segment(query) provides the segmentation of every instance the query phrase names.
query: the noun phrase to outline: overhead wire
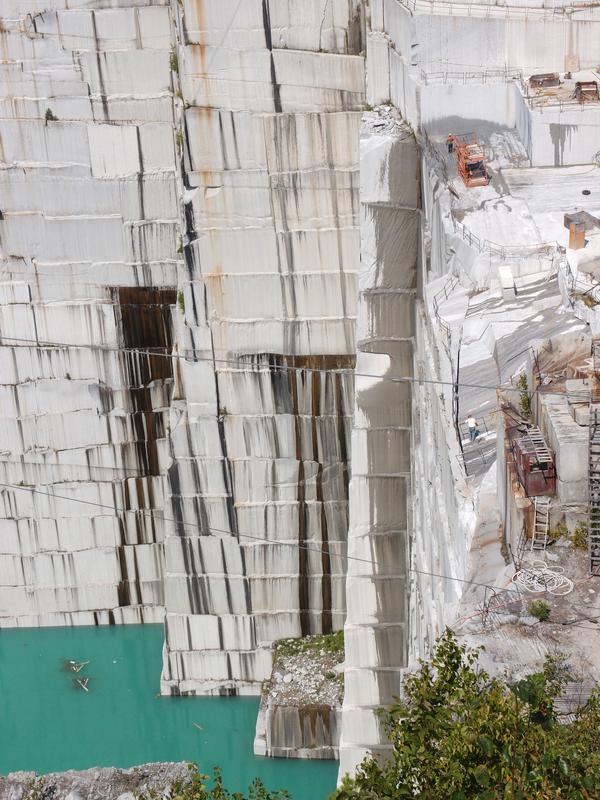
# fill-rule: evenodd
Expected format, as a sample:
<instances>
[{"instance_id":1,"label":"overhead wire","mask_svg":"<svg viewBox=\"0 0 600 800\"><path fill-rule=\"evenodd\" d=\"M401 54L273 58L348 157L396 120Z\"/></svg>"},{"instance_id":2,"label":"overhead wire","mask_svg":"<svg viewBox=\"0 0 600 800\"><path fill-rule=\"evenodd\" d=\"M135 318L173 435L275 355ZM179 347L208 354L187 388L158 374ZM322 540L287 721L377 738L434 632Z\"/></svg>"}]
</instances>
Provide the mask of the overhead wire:
<instances>
[{"instance_id":1,"label":"overhead wire","mask_svg":"<svg viewBox=\"0 0 600 800\"><path fill-rule=\"evenodd\" d=\"M173 360L182 359L194 362L203 362L234 365L244 372L266 372L277 371L326 374L349 374L353 376L380 380L395 383L408 383L442 385L456 387L457 381L431 379L415 376L391 376L362 372L350 367L335 367L329 368L259 362L249 364L249 359L267 359L273 355L268 353L260 354L248 354L247 359L242 356L236 359L214 356L199 356L194 349L176 350L172 352L159 352L167 347L147 348L85 344L70 342L56 342L38 339L0 335L0 347L5 346L5 342L19 342L36 346L63 349L67 348L106 352L134 353ZM458 382L460 387L482 389L493 391L501 390L519 392L519 388L498 384L494 385L462 382ZM305 358L309 359L315 356L289 356L299 360ZM534 395L543 387L539 386L529 394ZM568 392L561 392L566 397L570 396ZM580 397L580 393L575 392L574 396Z\"/></svg>"},{"instance_id":2,"label":"overhead wire","mask_svg":"<svg viewBox=\"0 0 600 800\"><path fill-rule=\"evenodd\" d=\"M275 540L262 537L247 532L233 531L209 526L205 529L210 532L199 536L206 535L223 534L233 538L243 538L264 543L288 546L318 553L322 555L338 557L346 560L364 563L376 568L381 565L373 560L336 552L329 549L311 547L301 542L285 540ZM198 524L166 517L159 509L124 509L97 502L47 492L31 487L0 483L0 489L14 490L43 495L55 500L64 500L68 502L75 502L112 511L114 513L124 513L131 511L161 515L164 522L170 522L177 526L192 527L196 530L203 527ZM470 585L492 588L499 588L475 581L460 578L430 571L416 569L411 567L407 571L418 574L450 581L454 581Z\"/></svg>"},{"instance_id":3,"label":"overhead wire","mask_svg":"<svg viewBox=\"0 0 600 800\"><path fill-rule=\"evenodd\" d=\"M109 509L114 512L124 512L126 509L118 509L112 506L80 500L76 498L62 497L53 493L48 493L29 487L16 486L8 484L0 484L3 488L7 488L31 492L46 495L54 499L62 499L89 504ZM439 381L431 381L412 377L400 378L393 378L359 373L354 370L349 369L355 376L385 379L400 382L410 381L421 383L435 383L455 386L455 382ZM472 585L485 586L492 588L499 588L476 582L435 573L410 568L409 571L447 580L453 580ZM261 541L269 543L271 540L238 531L235 535L230 531L214 528L210 528L211 533L223 533ZM274 368L296 369L305 372L326 372L331 374L332 370L297 367L291 367L287 365L264 365L270 370ZM239 1L218 47L221 47L228 33L241 6L242 0ZM41 346L72 347L86 347L86 345L76 345L60 343L43 343L36 340L29 340L34 344ZM241 363L228 359L219 359L214 357L205 359L200 358L194 354L194 359L220 363ZM376 562L345 554L344 558L367 563L373 566L377 566ZM162 355L169 358L178 357L186 357L180 354L159 354L149 349L146 353L153 356ZM308 550L316 550L300 543L295 543L283 541L277 544L286 544ZM498 387L470 384L460 384L466 388L474 388L497 389ZM193 525L197 528L194 524L176 520L170 520L163 516L163 520L172 522L177 525ZM109 349L127 352L131 352L132 348L113 348L99 347L93 349ZM91 468L106 469L123 469L119 467L112 468L96 465L86 465ZM207 68L209 68L216 53L216 50L212 55ZM235 187L238 188L266 188L262 186L258 187ZM318 187L324 190L335 191L326 187ZM12 341L18 340L10 337L1 337L4 339L8 338ZM135 352L145 352L136 347ZM325 553L322 549L315 552ZM150 509L142 509L147 513ZM27 341L22 338L17 341ZM82 38L75 34L75 38ZM506 323L510 320L501 320ZM478 66L476 65L462 65L466 66ZM273 187L277 188L287 188L285 187ZM59 464L54 466L63 466ZM593 630L586 627L587 630Z\"/></svg>"},{"instance_id":4,"label":"overhead wire","mask_svg":"<svg viewBox=\"0 0 600 800\"><path fill-rule=\"evenodd\" d=\"M159 509L137 508L126 509L92 501L71 497L20 485L0 483L0 489L14 490L46 496L54 500L64 500L68 502L75 502L90 506L109 510L114 514L140 511L139 512L162 517L162 521L171 523L176 526L193 527L197 532L200 528L200 535L225 535L232 538L240 538L278 546L282 545L317 553L323 556L342 558L347 561L353 561L367 564L374 568L380 567L379 562L330 550L331 543L327 542L327 549L312 547L302 542L267 538L236 530L221 529L214 526L203 527L208 533L202 533L203 528L201 524L165 517L163 512ZM408 567L407 572L448 581L506 592L515 591L508 588L431 571ZM341 540L340 544L348 544ZM545 593L541 592L539 597Z\"/></svg>"}]
</instances>

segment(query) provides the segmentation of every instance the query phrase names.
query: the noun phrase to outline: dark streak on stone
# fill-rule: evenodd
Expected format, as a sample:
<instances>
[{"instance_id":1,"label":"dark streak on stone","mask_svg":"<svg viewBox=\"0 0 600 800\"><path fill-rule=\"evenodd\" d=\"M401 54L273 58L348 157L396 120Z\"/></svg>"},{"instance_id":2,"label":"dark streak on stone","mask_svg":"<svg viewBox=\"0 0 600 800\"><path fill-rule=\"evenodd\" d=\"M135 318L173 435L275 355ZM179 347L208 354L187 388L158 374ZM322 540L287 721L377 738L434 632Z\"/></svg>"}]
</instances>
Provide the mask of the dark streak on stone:
<instances>
[{"instance_id":1,"label":"dark streak on stone","mask_svg":"<svg viewBox=\"0 0 600 800\"><path fill-rule=\"evenodd\" d=\"M120 307L121 327L125 351L124 358L133 410L131 420L135 430L135 439L141 473L147 475L160 475L157 440L165 436L163 412L153 410L150 385L156 380L165 381L172 391L173 371L171 359L163 357L170 352L172 346L171 307L176 301L176 290L135 287L119 287L118 292ZM140 352L140 350L156 351L156 356L151 352Z\"/></svg>"},{"instance_id":2,"label":"dark streak on stone","mask_svg":"<svg viewBox=\"0 0 600 800\"><path fill-rule=\"evenodd\" d=\"M321 633L330 633L332 629L332 613L331 561L329 553L329 542L327 520L323 491L323 465L319 456L317 420L321 414L320 403L321 373L315 372L310 374L312 379L312 404L311 411L312 431L313 461L318 464L316 486L316 498L320 509L321 531L321 551L322 577L321 582L322 606ZM330 454L324 453L322 458L327 458ZM330 377L325 375L325 381Z\"/></svg>"},{"instance_id":3,"label":"dark streak on stone","mask_svg":"<svg viewBox=\"0 0 600 800\"><path fill-rule=\"evenodd\" d=\"M252 605L249 581L248 582L247 575L245 552L244 546L240 546L240 554L242 566L243 583L244 589L246 611L244 612L250 615L252 614ZM266 518L265 521L265 530L267 530L266 523Z\"/></svg>"},{"instance_id":4,"label":"dark streak on stone","mask_svg":"<svg viewBox=\"0 0 600 800\"><path fill-rule=\"evenodd\" d=\"M175 462L167 469L167 480L170 493L173 513L176 526L176 532L178 536L185 537L185 530L183 512L178 464Z\"/></svg>"},{"instance_id":5,"label":"dark streak on stone","mask_svg":"<svg viewBox=\"0 0 600 800\"><path fill-rule=\"evenodd\" d=\"M118 554L120 567L121 579L118 585L118 601L120 607L131 605L131 600L127 564L124 547L118 547Z\"/></svg>"},{"instance_id":6,"label":"dark streak on stone","mask_svg":"<svg viewBox=\"0 0 600 800\"><path fill-rule=\"evenodd\" d=\"M139 126L136 126L136 132L139 162L138 183L138 190L140 206L140 219L145 220L146 218L144 200L144 163L140 132Z\"/></svg>"},{"instance_id":7,"label":"dark streak on stone","mask_svg":"<svg viewBox=\"0 0 600 800\"><path fill-rule=\"evenodd\" d=\"M223 167L225 171L229 169L228 163L227 150L223 127L222 112L219 110L218 115L219 130L220 144L222 153L223 161Z\"/></svg>"},{"instance_id":8,"label":"dark streak on stone","mask_svg":"<svg viewBox=\"0 0 600 800\"><path fill-rule=\"evenodd\" d=\"M339 278L342 306L342 310L344 319L348 318L345 278L346 274L344 270L343 257L342 223L340 219L339 212L337 176L330 128L326 125L325 134L325 139L327 158L328 171L331 188L331 197L334 217L337 242L338 260Z\"/></svg>"},{"instance_id":9,"label":"dark streak on stone","mask_svg":"<svg viewBox=\"0 0 600 800\"><path fill-rule=\"evenodd\" d=\"M275 113L282 113L282 108L280 89L280 85L277 81L273 52L270 13L269 0L262 0L262 6L263 24L266 46L270 53L270 69L274 107Z\"/></svg>"},{"instance_id":10,"label":"dark streak on stone","mask_svg":"<svg viewBox=\"0 0 600 800\"><path fill-rule=\"evenodd\" d=\"M222 537L220 540L221 557L222 555L223 562L225 590L226 593L228 610L230 614L234 614L233 602L231 592L231 587L230 585L228 568L224 544L224 540Z\"/></svg>"},{"instance_id":11,"label":"dark streak on stone","mask_svg":"<svg viewBox=\"0 0 600 800\"><path fill-rule=\"evenodd\" d=\"M117 315L123 347L123 365L127 380L131 410L127 420L132 427L138 472L135 482L124 480L122 486L124 511L136 510L133 516L135 523L135 545L157 540L153 517L149 515L150 537L146 529L147 518L143 513L144 508L155 508L150 477L160 475L158 441L167 437L164 408L154 409L151 385L161 385L164 405L169 406L173 385L172 359L163 357L172 349L171 308L176 301L176 292L172 289L157 289L142 287L120 287L112 290L118 309ZM136 547L131 548L135 575L128 576L125 546L127 541L125 516L121 515L119 521L121 543L118 549L121 576L118 587L119 606L141 604L143 600ZM171 484L178 481L177 471L171 469L167 477ZM143 173L143 164L138 128L138 146L140 153L140 165ZM181 517L182 511L174 501L174 514ZM131 497L129 489L135 487L135 498ZM115 507L120 506L115 496ZM103 406L108 401L102 398Z\"/></svg>"},{"instance_id":12,"label":"dark streak on stone","mask_svg":"<svg viewBox=\"0 0 600 800\"><path fill-rule=\"evenodd\" d=\"M237 168L241 169L242 167L238 144L237 131L236 129L234 112L230 110L230 117L231 125L235 154L237 162Z\"/></svg>"},{"instance_id":13,"label":"dark streak on stone","mask_svg":"<svg viewBox=\"0 0 600 800\"><path fill-rule=\"evenodd\" d=\"M92 10L92 23L96 57L101 98L103 112L105 120L109 121L109 109L107 99L106 89L104 79L102 68L102 63L96 24L95 11Z\"/></svg>"},{"instance_id":14,"label":"dark streak on stone","mask_svg":"<svg viewBox=\"0 0 600 800\"><path fill-rule=\"evenodd\" d=\"M305 546L306 538L306 498L305 473L302 449L301 428L301 421L299 412L298 393L298 377L300 373L290 370L288 374L293 407L296 447L296 457L298 464L298 482L297 491L298 513L298 565L299 587L299 609L301 633L304 636L310 634L308 562Z\"/></svg>"}]
</instances>

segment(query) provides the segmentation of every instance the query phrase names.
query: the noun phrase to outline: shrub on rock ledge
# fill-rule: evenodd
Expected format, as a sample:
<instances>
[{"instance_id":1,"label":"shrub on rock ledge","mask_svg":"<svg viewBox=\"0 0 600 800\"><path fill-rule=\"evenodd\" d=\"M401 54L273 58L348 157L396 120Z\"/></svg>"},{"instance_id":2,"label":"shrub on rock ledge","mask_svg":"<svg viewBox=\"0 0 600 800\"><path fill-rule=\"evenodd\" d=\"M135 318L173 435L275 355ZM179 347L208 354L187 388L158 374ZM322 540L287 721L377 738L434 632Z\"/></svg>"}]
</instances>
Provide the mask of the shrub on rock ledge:
<instances>
[{"instance_id":1,"label":"shrub on rock ledge","mask_svg":"<svg viewBox=\"0 0 600 800\"><path fill-rule=\"evenodd\" d=\"M531 602L528 608L529 614L537 619L542 622L548 620L550 616L550 608L548 604L542 600L538 599Z\"/></svg>"},{"instance_id":2,"label":"shrub on rock ledge","mask_svg":"<svg viewBox=\"0 0 600 800\"><path fill-rule=\"evenodd\" d=\"M458 644L452 633L447 632L439 639L432 662L422 662L420 670L406 679L404 686L404 699L393 706L386 718L394 755L382 766L370 757L363 762L354 779L346 778L334 796L338 800L376 800L425 798L429 800L554 800L560 798L575 800L597 798L600 784L600 696L596 690L571 724L559 724L552 702L567 681L564 675L549 667L514 684L492 677L477 666L478 653Z\"/></svg>"},{"instance_id":3,"label":"shrub on rock ledge","mask_svg":"<svg viewBox=\"0 0 600 800\"><path fill-rule=\"evenodd\" d=\"M271 792L265 788L260 779L256 778L248 789L247 793L232 793L224 787L221 769L214 766L212 777L199 773L195 764L190 764L190 779L180 783L176 783L172 788L168 796L168 800L286 800L290 797L287 791L279 791ZM153 800L159 796L153 794L138 795L139 800Z\"/></svg>"}]
</instances>

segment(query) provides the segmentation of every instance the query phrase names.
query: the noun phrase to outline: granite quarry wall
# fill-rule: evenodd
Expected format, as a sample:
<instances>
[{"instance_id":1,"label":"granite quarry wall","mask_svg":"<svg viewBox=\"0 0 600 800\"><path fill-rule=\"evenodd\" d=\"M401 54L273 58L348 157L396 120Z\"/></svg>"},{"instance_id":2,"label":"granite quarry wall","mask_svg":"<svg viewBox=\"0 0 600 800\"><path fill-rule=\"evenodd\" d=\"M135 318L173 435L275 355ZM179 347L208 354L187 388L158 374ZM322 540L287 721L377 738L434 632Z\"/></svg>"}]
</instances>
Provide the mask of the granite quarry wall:
<instances>
[{"instance_id":1,"label":"granite quarry wall","mask_svg":"<svg viewBox=\"0 0 600 800\"><path fill-rule=\"evenodd\" d=\"M127 0L80 5L58 0L40 5L9 1L1 9L0 117L1 215L0 385L5 436L1 451L0 626L166 621L162 688L166 693L257 692L270 669L269 643L278 638L341 629L345 615L345 562L358 265L358 147L360 112L364 103L364 17L360 0L302 3Z\"/></svg>"},{"instance_id":2,"label":"granite quarry wall","mask_svg":"<svg viewBox=\"0 0 600 800\"><path fill-rule=\"evenodd\" d=\"M1 307L0 387L2 416L0 542L0 625L59 625L162 620L164 600L163 510L169 410L174 383L169 353L173 338L171 312L177 283L179 214L169 52L171 43L169 7L161 5L123 3L121 8L71 8L65 2L48 2L41 8L10 1L2 5L0 84Z\"/></svg>"},{"instance_id":3,"label":"granite quarry wall","mask_svg":"<svg viewBox=\"0 0 600 800\"><path fill-rule=\"evenodd\" d=\"M485 248L476 252L451 222L451 198L421 138L483 124L518 136L534 167L579 164L594 157L594 125L578 125L575 110L536 111L526 104L513 71L563 70L576 42L580 68L593 67L599 12L590 8L574 19L545 8L455 4L362 0L97 0L91 2L4 0L0 14L0 409L4 434L0 451L0 626L166 622L161 689L166 694L258 693L271 668L270 644L278 639L346 629L345 695L341 717L306 729L295 711L283 711L280 729L294 730L295 742L281 749L339 746L342 775L368 751L385 754L387 747L375 710L399 692L403 669L430 645L461 596L456 584L415 577L417 568L463 577L475 522L448 421L453 401L451 388L412 387L412 378L454 380L452 357L432 325L431 299L450 270L467 273L488 288L498 264ZM464 64L464 40L472 43L471 64ZM523 261L514 274L540 268ZM365 102L386 107L364 115Z\"/></svg>"},{"instance_id":4,"label":"granite quarry wall","mask_svg":"<svg viewBox=\"0 0 600 800\"><path fill-rule=\"evenodd\" d=\"M270 2L185 2L177 11L184 230L183 234L182 309L178 309L176 346L181 354L181 397L171 405L171 459L167 481L167 521L165 553L166 630L163 692L257 692L271 670L269 643L276 639L339 630L345 618L345 553L358 256L358 127L365 94L360 2L285 4Z\"/></svg>"}]
</instances>

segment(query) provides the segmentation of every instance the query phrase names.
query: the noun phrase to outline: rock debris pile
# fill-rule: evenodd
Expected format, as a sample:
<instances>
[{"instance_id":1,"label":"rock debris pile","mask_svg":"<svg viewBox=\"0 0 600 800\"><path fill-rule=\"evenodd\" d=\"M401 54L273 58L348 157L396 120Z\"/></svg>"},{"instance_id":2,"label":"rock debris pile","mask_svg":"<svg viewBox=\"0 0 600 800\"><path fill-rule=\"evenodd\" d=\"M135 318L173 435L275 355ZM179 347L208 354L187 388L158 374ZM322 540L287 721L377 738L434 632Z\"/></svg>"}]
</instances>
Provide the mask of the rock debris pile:
<instances>
[{"instance_id":1,"label":"rock debris pile","mask_svg":"<svg viewBox=\"0 0 600 800\"><path fill-rule=\"evenodd\" d=\"M83 771L70 771L39 776L33 772L16 772L0 778L0 799L5 800L27 800L41 798L45 800L132 800L140 794L149 794L153 792L155 797L162 798L167 797L174 783L189 781L190 770L186 763L151 763L127 769L103 768L95 768Z\"/></svg>"},{"instance_id":2,"label":"rock debris pile","mask_svg":"<svg viewBox=\"0 0 600 800\"><path fill-rule=\"evenodd\" d=\"M254 747L255 754L268 756L319 759L337 758L339 753L339 720L344 690L343 674L344 646L343 631L331 634L307 636L301 639L284 639L275 644L273 658L274 667L270 678L264 685L258 717Z\"/></svg>"},{"instance_id":3,"label":"rock debris pile","mask_svg":"<svg viewBox=\"0 0 600 800\"><path fill-rule=\"evenodd\" d=\"M334 707L341 704L343 697L343 663L344 655L342 634L333 634L326 636L311 636L301 640L289 639L276 643L273 672L267 688L269 702L278 705L294 705L325 704Z\"/></svg>"}]
</instances>

